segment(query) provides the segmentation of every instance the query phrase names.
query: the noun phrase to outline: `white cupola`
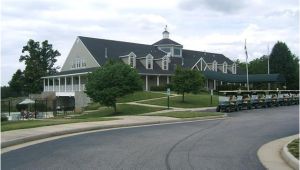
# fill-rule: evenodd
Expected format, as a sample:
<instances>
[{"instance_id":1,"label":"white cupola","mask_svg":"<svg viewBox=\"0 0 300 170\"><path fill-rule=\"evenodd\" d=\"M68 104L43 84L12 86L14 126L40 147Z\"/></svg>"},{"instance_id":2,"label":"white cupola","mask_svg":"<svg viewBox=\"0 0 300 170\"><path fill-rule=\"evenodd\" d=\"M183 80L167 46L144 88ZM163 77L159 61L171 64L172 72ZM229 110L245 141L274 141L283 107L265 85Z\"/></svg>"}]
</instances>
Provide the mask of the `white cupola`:
<instances>
[{"instance_id":1,"label":"white cupola","mask_svg":"<svg viewBox=\"0 0 300 170\"><path fill-rule=\"evenodd\" d=\"M170 34L167 30L167 26L166 24L165 29L162 34L163 34L163 39L168 39L169 38L169 34Z\"/></svg>"}]
</instances>

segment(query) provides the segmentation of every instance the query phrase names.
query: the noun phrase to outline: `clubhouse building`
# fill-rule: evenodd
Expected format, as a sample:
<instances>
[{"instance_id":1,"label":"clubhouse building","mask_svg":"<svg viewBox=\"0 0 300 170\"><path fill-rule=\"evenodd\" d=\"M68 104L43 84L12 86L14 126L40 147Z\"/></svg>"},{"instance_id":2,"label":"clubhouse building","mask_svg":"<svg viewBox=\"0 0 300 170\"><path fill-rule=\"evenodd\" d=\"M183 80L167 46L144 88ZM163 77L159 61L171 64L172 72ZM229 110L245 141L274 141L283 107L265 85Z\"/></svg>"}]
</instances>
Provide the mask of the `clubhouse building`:
<instances>
[{"instance_id":1,"label":"clubhouse building","mask_svg":"<svg viewBox=\"0 0 300 170\"><path fill-rule=\"evenodd\" d=\"M202 71L206 78L206 89L212 89L216 90L219 85L230 83L246 84L246 75L239 75L237 64L222 54L183 49L183 45L170 39L169 33L166 29L162 32L164 38L150 45L119 41L102 39L78 36L73 46L70 51L68 56L59 73L51 76L43 77L44 85L44 89L43 96L54 96L67 104L75 105L75 110L78 110L91 101L84 92L87 79L87 74L104 65L108 59L117 59L129 65L137 70L141 77L144 83L143 89L147 91L152 89L150 87L169 84L177 66ZM278 74L273 74L265 75L249 75L249 82L281 82L285 80Z\"/></svg>"}]
</instances>

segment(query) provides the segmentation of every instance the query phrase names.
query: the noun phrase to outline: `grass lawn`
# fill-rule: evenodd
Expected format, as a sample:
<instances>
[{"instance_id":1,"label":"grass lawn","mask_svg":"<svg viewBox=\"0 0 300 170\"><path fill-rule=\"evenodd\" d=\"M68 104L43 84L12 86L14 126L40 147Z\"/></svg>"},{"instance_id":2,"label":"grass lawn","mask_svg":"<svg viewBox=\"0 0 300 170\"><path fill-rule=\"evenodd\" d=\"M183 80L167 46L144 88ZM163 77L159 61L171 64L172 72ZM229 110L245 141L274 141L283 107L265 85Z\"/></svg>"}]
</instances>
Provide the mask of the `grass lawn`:
<instances>
[{"instance_id":1,"label":"grass lawn","mask_svg":"<svg viewBox=\"0 0 300 170\"><path fill-rule=\"evenodd\" d=\"M117 106L117 113L113 113L113 109L104 107L96 111L82 114L79 114L75 116L70 118L66 118L61 116L55 118L40 120L33 120L15 121L11 121L1 122L1 131L4 131L20 129L32 128L37 127L54 125L72 123L84 122L112 120L117 119L112 116L131 115L136 115L144 113L156 111L163 110L163 108L153 108L141 106L124 104L120 104L118 105Z\"/></svg>"},{"instance_id":2,"label":"grass lawn","mask_svg":"<svg viewBox=\"0 0 300 170\"><path fill-rule=\"evenodd\" d=\"M113 108L111 108L103 107L96 111L89 112L88 114L84 114L80 116L76 117L76 119L80 119L91 118L100 116L101 117L108 117L117 116L132 115L136 115L151 112L162 110L164 110L164 108L159 108L140 106L136 105L122 104L118 104L117 107L117 113L113 113Z\"/></svg>"},{"instance_id":3,"label":"grass lawn","mask_svg":"<svg viewBox=\"0 0 300 170\"><path fill-rule=\"evenodd\" d=\"M213 96L212 105L210 105L211 96L208 94L195 94L197 95L191 94L185 94L185 102L182 102L182 96L170 97L170 107L187 108L210 107L208 106L217 106L218 102L218 96L215 95ZM140 103L152 104L153 105L167 106L167 99L156 99L158 100L153 100L149 101L141 102Z\"/></svg>"},{"instance_id":4,"label":"grass lawn","mask_svg":"<svg viewBox=\"0 0 300 170\"><path fill-rule=\"evenodd\" d=\"M179 118L191 118L200 117L217 116L222 116L223 114L215 112L199 112L183 111L180 111L176 112L171 112L156 114L152 116L163 116Z\"/></svg>"},{"instance_id":5,"label":"grass lawn","mask_svg":"<svg viewBox=\"0 0 300 170\"><path fill-rule=\"evenodd\" d=\"M141 100L151 99L153 98L166 97L166 95L161 93L157 93L142 91L138 91L140 92L136 92L132 94L130 94L118 99L117 100L118 103L131 102Z\"/></svg>"},{"instance_id":6,"label":"grass lawn","mask_svg":"<svg viewBox=\"0 0 300 170\"><path fill-rule=\"evenodd\" d=\"M151 99L153 98L166 97L166 95L161 93L155 93L143 91L139 91L132 94L127 95L121 98L117 99L117 102L120 103L131 102L141 100ZM100 107L104 107L97 103L90 103L86 108L85 106L85 110L96 110Z\"/></svg>"},{"instance_id":7,"label":"grass lawn","mask_svg":"<svg viewBox=\"0 0 300 170\"><path fill-rule=\"evenodd\" d=\"M294 140L289 144L287 145L289 146L287 146L290 153L299 160L299 138Z\"/></svg>"}]
</instances>

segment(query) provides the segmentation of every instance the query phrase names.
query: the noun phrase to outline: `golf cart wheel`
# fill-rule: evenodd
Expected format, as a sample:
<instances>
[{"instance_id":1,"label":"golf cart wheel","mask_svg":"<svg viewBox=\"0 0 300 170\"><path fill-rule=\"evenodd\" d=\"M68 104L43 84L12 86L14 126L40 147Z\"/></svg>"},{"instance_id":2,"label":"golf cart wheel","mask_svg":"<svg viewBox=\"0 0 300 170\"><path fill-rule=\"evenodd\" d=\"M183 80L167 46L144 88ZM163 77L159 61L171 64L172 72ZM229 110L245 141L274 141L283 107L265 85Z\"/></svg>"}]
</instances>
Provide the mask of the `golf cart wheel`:
<instances>
[{"instance_id":1,"label":"golf cart wheel","mask_svg":"<svg viewBox=\"0 0 300 170\"><path fill-rule=\"evenodd\" d=\"M216 112L220 112L220 107L218 106L217 105Z\"/></svg>"}]
</instances>

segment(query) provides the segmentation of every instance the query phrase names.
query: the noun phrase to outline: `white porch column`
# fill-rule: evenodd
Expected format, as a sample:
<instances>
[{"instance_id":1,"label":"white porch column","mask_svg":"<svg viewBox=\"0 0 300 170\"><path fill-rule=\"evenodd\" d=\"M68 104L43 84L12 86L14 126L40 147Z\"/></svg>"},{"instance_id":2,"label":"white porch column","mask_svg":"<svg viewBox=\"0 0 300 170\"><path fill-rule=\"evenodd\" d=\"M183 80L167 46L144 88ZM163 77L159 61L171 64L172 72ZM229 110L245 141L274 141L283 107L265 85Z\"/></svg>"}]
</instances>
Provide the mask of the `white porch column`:
<instances>
[{"instance_id":1,"label":"white porch column","mask_svg":"<svg viewBox=\"0 0 300 170\"><path fill-rule=\"evenodd\" d=\"M169 84L169 76L167 76L167 84Z\"/></svg>"},{"instance_id":2,"label":"white porch column","mask_svg":"<svg viewBox=\"0 0 300 170\"><path fill-rule=\"evenodd\" d=\"M74 92L74 87L73 80L73 76L71 76L71 85L72 83L71 87L71 91Z\"/></svg>"},{"instance_id":3,"label":"white porch column","mask_svg":"<svg viewBox=\"0 0 300 170\"><path fill-rule=\"evenodd\" d=\"M45 86L45 79L43 79L43 83L44 87L43 91L46 91Z\"/></svg>"},{"instance_id":4,"label":"white porch column","mask_svg":"<svg viewBox=\"0 0 300 170\"><path fill-rule=\"evenodd\" d=\"M148 91L148 75L145 76L146 82L146 89L144 90Z\"/></svg>"},{"instance_id":5,"label":"white porch column","mask_svg":"<svg viewBox=\"0 0 300 170\"><path fill-rule=\"evenodd\" d=\"M60 77L58 77L59 83L59 91L58 89L59 93L61 91L60 87L61 83L60 81Z\"/></svg>"},{"instance_id":6,"label":"white porch column","mask_svg":"<svg viewBox=\"0 0 300 170\"><path fill-rule=\"evenodd\" d=\"M49 79L48 77L47 81L48 85L47 91L50 91L49 86L50 86Z\"/></svg>"},{"instance_id":7,"label":"white porch column","mask_svg":"<svg viewBox=\"0 0 300 170\"><path fill-rule=\"evenodd\" d=\"M159 76L157 76L157 86L159 86Z\"/></svg>"},{"instance_id":8,"label":"white porch column","mask_svg":"<svg viewBox=\"0 0 300 170\"><path fill-rule=\"evenodd\" d=\"M66 89L67 81L66 76L64 80L65 82L65 86L64 90L66 93Z\"/></svg>"},{"instance_id":9,"label":"white porch column","mask_svg":"<svg viewBox=\"0 0 300 170\"><path fill-rule=\"evenodd\" d=\"M52 90L54 91L55 81L54 82L55 79L53 77L53 86Z\"/></svg>"},{"instance_id":10,"label":"white porch column","mask_svg":"<svg viewBox=\"0 0 300 170\"><path fill-rule=\"evenodd\" d=\"M223 85L223 82L221 80L220 84Z\"/></svg>"},{"instance_id":11,"label":"white porch column","mask_svg":"<svg viewBox=\"0 0 300 170\"><path fill-rule=\"evenodd\" d=\"M216 80L214 80L214 90L216 90Z\"/></svg>"},{"instance_id":12,"label":"white porch column","mask_svg":"<svg viewBox=\"0 0 300 170\"><path fill-rule=\"evenodd\" d=\"M81 83L80 74L79 77L79 91L81 91Z\"/></svg>"},{"instance_id":13,"label":"white porch column","mask_svg":"<svg viewBox=\"0 0 300 170\"><path fill-rule=\"evenodd\" d=\"M207 91L209 88L209 80L207 78L206 83Z\"/></svg>"}]
</instances>

